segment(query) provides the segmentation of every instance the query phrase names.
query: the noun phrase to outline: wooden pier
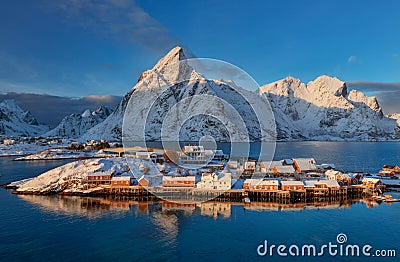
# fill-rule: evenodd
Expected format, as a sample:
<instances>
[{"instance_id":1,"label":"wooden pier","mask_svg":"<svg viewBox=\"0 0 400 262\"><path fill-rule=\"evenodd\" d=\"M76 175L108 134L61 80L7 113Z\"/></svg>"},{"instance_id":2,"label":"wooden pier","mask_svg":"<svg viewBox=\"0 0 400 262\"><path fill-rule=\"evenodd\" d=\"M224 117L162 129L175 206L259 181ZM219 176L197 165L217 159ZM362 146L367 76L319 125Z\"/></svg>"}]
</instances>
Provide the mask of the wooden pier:
<instances>
[{"instance_id":1,"label":"wooden pier","mask_svg":"<svg viewBox=\"0 0 400 262\"><path fill-rule=\"evenodd\" d=\"M338 188L307 188L303 190L255 190L233 189L225 191L223 190L208 190L189 187L152 187L148 189L138 186L123 186L119 187L107 185L102 185L103 191L95 194L101 195L122 196L133 197L138 200L149 200L166 199L170 201L189 201L200 202L207 201L212 199L216 201L225 202L243 201L247 197L250 201L263 202L288 203L310 203L332 201L340 201L350 199L357 199L368 198L374 195L380 195L379 189L373 190L362 185L350 186L345 186Z\"/></svg>"}]
</instances>

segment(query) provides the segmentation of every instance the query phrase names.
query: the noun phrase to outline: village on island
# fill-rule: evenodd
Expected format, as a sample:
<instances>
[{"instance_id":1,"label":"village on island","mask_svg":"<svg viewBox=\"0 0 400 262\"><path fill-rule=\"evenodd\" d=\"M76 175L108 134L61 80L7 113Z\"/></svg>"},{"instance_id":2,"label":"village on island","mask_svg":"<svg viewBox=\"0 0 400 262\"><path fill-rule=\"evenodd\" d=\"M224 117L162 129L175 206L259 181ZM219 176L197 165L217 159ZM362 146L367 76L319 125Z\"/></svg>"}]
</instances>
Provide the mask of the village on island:
<instances>
[{"instance_id":1,"label":"village on island","mask_svg":"<svg viewBox=\"0 0 400 262\"><path fill-rule=\"evenodd\" d=\"M387 187L399 187L400 167L386 164L377 175L337 171L334 164L318 164L314 158L293 158L276 161L260 161L229 158L222 150L210 150L198 145L183 145L181 153L173 152L165 152L161 149L136 147L126 148L117 143L109 143L103 141L88 141L84 143L72 142L68 146L49 148L40 152L18 157L14 160L76 159L76 161L46 172L36 177L10 183L6 187L15 189L15 193L22 194L101 195L130 196L145 200L163 199L174 201L198 202L212 200L223 201L295 203L356 199L371 199L388 202L397 202L389 195L381 196ZM2 146L13 146L13 141L4 141ZM191 165L202 167L190 169Z\"/></svg>"}]
</instances>

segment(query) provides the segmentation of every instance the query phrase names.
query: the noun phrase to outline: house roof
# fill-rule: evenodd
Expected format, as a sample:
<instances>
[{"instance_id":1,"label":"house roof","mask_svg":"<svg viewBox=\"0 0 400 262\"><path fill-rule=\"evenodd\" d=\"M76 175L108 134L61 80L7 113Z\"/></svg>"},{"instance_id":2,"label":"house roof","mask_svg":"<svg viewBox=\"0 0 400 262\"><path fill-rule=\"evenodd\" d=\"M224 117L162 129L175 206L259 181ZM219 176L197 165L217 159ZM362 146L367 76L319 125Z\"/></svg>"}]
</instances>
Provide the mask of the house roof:
<instances>
[{"instance_id":1,"label":"house roof","mask_svg":"<svg viewBox=\"0 0 400 262\"><path fill-rule=\"evenodd\" d=\"M364 182L376 184L377 183L382 180L378 179L379 178L363 178L362 182L364 183Z\"/></svg>"},{"instance_id":2,"label":"house roof","mask_svg":"<svg viewBox=\"0 0 400 262\"><path fill-rule=\"evenodd\" d=\"M281 181L281 185L288 186L304 186L304 183L300 181Z\"/></svg>"},{"instance_id":3,"label":"house roof","mask_svg":"<svg viewBox=\"0 0 400 262\"><path fill-rule=\"evenodd\" d=\"M246 183L248 183L253 186L262 185L278 185L279 183L279 181L278 180L268 179L267 180L263 179L259 178L261 179L247 179L243 182Z\"/></svg>"},{"instance_id":4,"label":"house roof","mask_svg":"<svg viewBox=\"0 0 400 262\"><path fill-rule=\"evenodd\" d=\"M258 185L261 181L263 179L259 178L261 179L246 179L244 182L244 183L252 185Z\"/></svg>"},{"instance_id":5,"label":"house roof","mask_svg":"<svg viewBox=\"0 0 400 262\"><path fill-rule=\"evenodd\" d=\"M316 163L314 158L297 158L292 160L296 163L300 170L316 170Z\"/></svg>"},{"instance_id":6,"label":"house roof","mask_svg":"<svg viewBox=\"0 0 400 262\"><path fill-rule=\"evenodd\" d=\"M275 165L275 169L276 168L278 173L282 173L291 174L295 172L295 170L293 166L291 165L284 165L280 164L282 165Z\"/></svg>"},{"instance_id":7,"label":"house roof","mask_svg":"<svg viewBox=\"0 0 400 262\"><path fill-rule=\"evenodd\" d=\"M176 176L177 177L169 176L163 176L163 182L164 180L167 181L186 181L195 182L195 177L193 176L178 176L180 177Z\"/></svg>"},{"instance_id":8,"label":"house roof","mask_svg":"<svg viewBox=\"0 0 400 262\"><path fill-rule=\"evenodd\" d=\"M111 176L111 174L107 172L97 172L93 173L89 173L85 176L89 177L104 176Z\"/></svg>"},{"instance_id":9,"label":"house roof","mask_svg":"<svg viewBox=\"0 0 400 262\"><path fill-rule=\"evenodd\" d=\"M202 146L184 146L183 148L183 152L187 153L196 152L204 152L204 147Z\"/></svg>"},{"instance_id":10,"label":"house roof","mask_svg":"<svg viewBox=\"0 0 400 262\"><path fill-rule=\"evenodd\" d=\"M117 177L113 177L112 176L111 181L130 181L131 179L131 177L127 176L115 176Z\"/></svg>"},{"instance_id":11,"label":"house roof","mask_svg":"<svg viewBox=\"0 0 400 262\"><path fill-rule=\"evenodd\" d=\"M291 159L285 159L281 162L283 162L287 165L292 165L293 164L293 160Z\"/></svg>"},{"instance_id":12,"label":"house roof","mask_svg":"<svg viewBox=\"0 0 400 262\"><path fill-rule=\"evenodd\" d=\"M144 180L148 181L148 178L147 180L143 174L138 180L139 181Z\"/></svg>"},{"instance_id":13,"label":"house roof","mask_svg":"<svg viewBox=\"0 0 400 262\"><path fill-rule=\"evenodd\" d=\"M340 187L340 186L336 180L305 180L304 183L307 186L314 187L319 184L327 185L328 187L329 188Z\"/></svg>"}]
</instances>

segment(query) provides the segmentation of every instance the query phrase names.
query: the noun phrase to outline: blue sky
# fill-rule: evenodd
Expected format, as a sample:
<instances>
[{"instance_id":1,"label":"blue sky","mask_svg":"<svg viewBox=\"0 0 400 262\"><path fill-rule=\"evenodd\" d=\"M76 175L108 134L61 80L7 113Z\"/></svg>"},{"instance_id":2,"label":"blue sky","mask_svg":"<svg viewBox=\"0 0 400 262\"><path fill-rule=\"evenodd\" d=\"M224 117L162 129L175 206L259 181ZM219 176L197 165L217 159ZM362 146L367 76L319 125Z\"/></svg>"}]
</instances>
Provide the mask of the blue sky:
<instances>
[{"instance_id":1,"label":"blue sky","mask_svg":"<svg viewBox=\"0 0 400 262\"><path fill-rule=\"evenodd\" d=\"M333 1L327 0L283 1L168 1L142 0L138 1L120 0L72 0L36 1L6 0L1 2L0 15L0 93L11 92L21 92L76 97L91 95L124 95L136 82L141 72L153 66L160 57L177 44L185 45L196 56L223 60L240 67L251 75L260 85L280 79L290 75L307 82L323 74L334 76L346 81L356 81L358 86L366 85L368 94L392 94L400 84L400 15L400 1ZM392 82L390 90L384 88Z\"/></svg>"}]
</instances>

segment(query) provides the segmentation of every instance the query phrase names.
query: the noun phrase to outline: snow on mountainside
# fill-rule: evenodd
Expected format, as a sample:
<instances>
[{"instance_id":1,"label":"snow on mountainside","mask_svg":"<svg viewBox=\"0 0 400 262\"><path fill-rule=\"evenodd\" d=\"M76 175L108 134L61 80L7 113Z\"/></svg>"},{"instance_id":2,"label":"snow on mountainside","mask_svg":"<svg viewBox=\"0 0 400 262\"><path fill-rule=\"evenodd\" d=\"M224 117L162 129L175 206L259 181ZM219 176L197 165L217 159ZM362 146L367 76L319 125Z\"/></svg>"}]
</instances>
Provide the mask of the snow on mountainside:
<instances>
[{"instance_id":1,"label":"snow on mountainside","mask_svg":"<svg viewBox=\"0 0 400 262\"><path fill-rule=\"evenodd\" d=\"M28 111L25 111L19 107L17 103L13 100L5 100L0 103L0 136L39 136L48 131L49 127L45 125L39 124L35 117Z\"/></svg>"},{"instance_id":2,"label":"snow on mountainside","mask_svg":"<svg viewBox=\"0 0 400 262\"><path fill-rule=\"evenodd\" d=\"M327 76L321 76L305 85L298 79L288 77L284 79L261 87L259 93L265 95L268 99L273 109L277 125L278 139L283 140L385 140L399 139L400 135L400 130L395 119L385 117L375 97L370 97L366 96L361 92L354 90L348 92L346 84L338 79Z\"/></svg>"},{"instance_id":3,"label":"snow on mountainside","mask_svg":"<svg viewBox=\"0 0 400 262\"><path fill-rule=\"evenodd\" d=\"M140 77L138 82L132 90L127 94L114 112L102 123L89 130L82 139L98 139L103 138L114 140L121 140L121 130L124 113L130 98L134 96L134 106L136 110L130 115L129 123L146 123L145 130L146 139L150 141L161 141L161 127L168 112L180 101L184 101L186 114L194 115L198 112L203 112L203 115L190 118L182 127L180 134L168 133L167 141L172 141L178 136L181 141L197 141L201 137L208 135L212 136L218 141L230 141L229 131L240 125L231 120L241 121L236 117L232 117L233 111L237 111L244 121L251 140L259 140L263 135L274 135L273 127L270 131L267 127L260 125L249 102L242 98L242 93L257 106L263 105L264 113L267 108L264 100L255 93L242 89L238 92L225 82L206 79L192 68L189 63L185 62L186 57L181 47L175 47L150 70L145 71ZM208 95L215 98L221 98L234 108L229 108L218 101L207 103L192 98L196 95ZM129 133L140 137L139 133L144 129L138 124L133 126ZM242 141L246 141L247 130L243 129L236 132L236 137L241 137ZM149 109L149 119L142 113ZM268 127L274 126L274 122L270 119ZM218 117L211 117L205 115L213 115Z\"/></svg>"},{"instance_id":4,"label":"snow on mountainside","mask_svg":"<svg viewBox=\"0 0 400 262\"><path fill-rule=\"evenodd\" d=\"M197 94L216 96L226 100L242 117L252 140L257 140L261 138L258 124L250 105L241 99L239 93L246 94L246 98L251 98L251 106L262 107L269 111L269 106L264 107L265 101L269 101L275 116L278 140L391 140L400 138L400 130L395 118L385 117L375 97L366 97L363 93L354 90L348 91L346 84L338 79L327 76L322 76L306 84L297 79L290 77L261 87L258 91L253 93L239 88L240 92L232 88L232 83L206 79L186 62L180 62L186 59L183 49L176 46L151 69L143 72L135 86L128 92L112 114L99 124L88 130L81 138L85 140L90 139L106 139L112 141L122 141L122 127L124 114L131 96L135 96L136 112L142 113L134 115L130 114L132 123L139 123L144 121L143 113L150 108L149 118L146 122L145 136L149 140L160 140L160 132L163 121L169 110L178 102L187 99L189 104L188 114L197 110L196 105L190 98ZM219 141L227 141L229 134L229 124L223 123L211 117L198 116L185 123L181 129L180 140L195 141L200 137L206 135L211 135ZM198 111L215 110L217 115L228 116L231 120L233 115L226 106L219 103L209 103L209 108L202 108ZM261 129L270 135L274 135L273 128L274 124L270 124L270 130ZM141 132L139 126L133 126L129 133ZM159 94L159 86L171 86L166 90ZM158 97L154 104L151 103L154 97Z\"/></svg>"},{"instance_id":5,"label":"snow on mountainside","mask_svg":"<svg viewBox=\"0 0 400 262\"><path fill-rule=\"evenodd\" d=\"M59 125L45 134L45 136L52 137L59 137L78 138L84 134L88 130L96 125L100 123L110 115L112 111L109 107L103 106L92 112L87 109L81 114L72 114L66 117L61 121Z\"/></svg>"}]
</instances>

